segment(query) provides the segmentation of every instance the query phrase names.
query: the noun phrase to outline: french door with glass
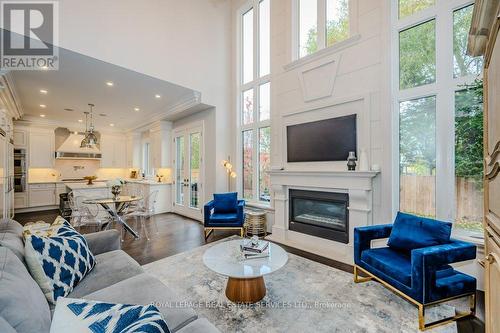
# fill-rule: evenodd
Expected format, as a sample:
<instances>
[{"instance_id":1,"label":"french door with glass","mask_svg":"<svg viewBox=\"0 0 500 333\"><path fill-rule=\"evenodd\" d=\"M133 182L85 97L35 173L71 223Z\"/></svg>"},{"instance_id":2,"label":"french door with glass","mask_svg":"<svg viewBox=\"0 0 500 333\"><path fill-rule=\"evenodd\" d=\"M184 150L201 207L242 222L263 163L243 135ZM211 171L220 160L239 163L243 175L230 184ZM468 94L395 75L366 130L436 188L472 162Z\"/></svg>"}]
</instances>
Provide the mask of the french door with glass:
<instances>
[{"instance_id":1,"label":"french door with glass","mask_svg":"<svg viewBox=\"0 0 500 333\"><path fill-rule=\"evenodd\" d=\"M201 221L203 216L202 212L203 204L202 199L203 169L202 165L203 159L203 135L201 126L195 126L174 131L174 164L175 168L174 191L174 212Z\"/></svg>"}]
</instances>

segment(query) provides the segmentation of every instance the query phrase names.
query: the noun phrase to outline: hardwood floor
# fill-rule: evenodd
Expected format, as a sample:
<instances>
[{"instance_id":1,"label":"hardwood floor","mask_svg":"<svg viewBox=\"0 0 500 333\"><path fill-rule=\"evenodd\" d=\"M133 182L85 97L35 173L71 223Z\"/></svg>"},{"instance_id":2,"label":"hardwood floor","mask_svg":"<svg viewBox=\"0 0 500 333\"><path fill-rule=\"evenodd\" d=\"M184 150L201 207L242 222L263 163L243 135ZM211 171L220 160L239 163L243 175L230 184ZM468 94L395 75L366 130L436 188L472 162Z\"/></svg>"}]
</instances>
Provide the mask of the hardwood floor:
<instances>
[{"instance_id":1,"label":"hardwood floor","mask_svg":"<svg viewBox=\"0 0 500 333\"><path fill-rule=\"evenodd\" d=\"M178 215L170 213L155 215L152 220L147 222L146 226L150 238L149 242L141 233L141 239L135 239L129 234L125 234L124 240L121 248L142 265L198 247L206 244L204 239L203 230L203 226L197 221ZM38 221L44 221L50 223L58 216L59 212L58 210L45 211L16 214L15 219L22 224ZM239 231L230 231L218 230L209 237L208 242L212 242L233 235L239 234ZM127 221L133 226L135 230L140 230L139 225L136 224L134 220ZM91 232L94 230L80 230L84 233ZM153 219L158 228L158 233L153 223Z\"/></svg>"},{"instance_id":2,"label":"hardwood floor","mask_svg":"<svg viewBox=\"0 0 500 333\"><path fill-rule=\"evenodd\" d=\"M204 239L203 230L203 226L197 221L178 215L171 213L157 215L153 218L158 228L158 233L153 223L147 223L147 230L150 236L149 242L144 236L139 239L135 239L130 235L126 235L122 244L122 249L142 265L198 247L206 244ZM477 318L465 318L458 321L457 325L458 329L458 333L480 333L484 332L484 293L478 290L477 301ZM306 258L347 272L352 273L352 266L297 249L282 245L287 251ZM29 222L42 221L50 223L60 214L58 210L45 211L28 213L16 214L15 219L22 224ZM230 236L240 234L237 230L232 231L216 230L209 238L207 242L210 243ZM134 221L130 221L137 231L140 227L135 225Z\"/></svg>"}]
</instances>

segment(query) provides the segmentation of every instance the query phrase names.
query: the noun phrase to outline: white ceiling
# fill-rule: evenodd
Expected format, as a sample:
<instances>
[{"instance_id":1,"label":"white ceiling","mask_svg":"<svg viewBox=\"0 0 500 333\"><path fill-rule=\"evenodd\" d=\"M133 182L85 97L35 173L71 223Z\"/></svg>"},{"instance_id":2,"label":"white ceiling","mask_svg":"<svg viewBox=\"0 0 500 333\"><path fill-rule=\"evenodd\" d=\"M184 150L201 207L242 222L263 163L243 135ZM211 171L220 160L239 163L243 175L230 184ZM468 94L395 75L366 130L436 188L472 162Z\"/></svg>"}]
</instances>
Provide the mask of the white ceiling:
<instances>
[{"instance_id":1,"label":"white ceiling","mask_svg":"<svg viewBox=\"0 0 500 333\"><path fill-rule=\"evenodd\" d=\"M60 48L59 53L59 71L14 71L9 74L23 109L26 118L40 118L41 113L45 115L44 121L53 122L84 128L85 123L79 123L78 119L86 120L83 112L89 110L88 103L94 103L95 124L97 128L110 128L110 124L115 124L114 129L132 129L162 118L167 119L172 108L185 100L194 97L195 91L80 54ZM39 93L41 89L49 91L46 95ZM111 87L107 85L108 80L115 84ZM154 98L157 93L162 98ZM141 111L133 111L137 106ZM47 108L40 108L41 103ZM71 113L66 108L74 109ZM99 116L103 112L105 117ZM147 61L147 55L143 61Z\"/></svg>"}]
</instances>

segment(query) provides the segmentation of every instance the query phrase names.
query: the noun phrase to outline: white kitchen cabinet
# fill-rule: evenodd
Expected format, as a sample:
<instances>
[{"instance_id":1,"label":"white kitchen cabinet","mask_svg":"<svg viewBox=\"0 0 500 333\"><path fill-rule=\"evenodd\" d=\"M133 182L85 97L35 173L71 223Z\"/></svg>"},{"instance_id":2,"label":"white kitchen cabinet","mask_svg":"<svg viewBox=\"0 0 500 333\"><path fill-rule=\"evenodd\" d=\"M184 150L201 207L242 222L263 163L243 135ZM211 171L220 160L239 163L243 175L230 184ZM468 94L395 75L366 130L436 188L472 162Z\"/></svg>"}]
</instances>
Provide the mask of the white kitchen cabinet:
<instances>
[{"instance_id":1,"label":"white kitchen cabinet","mask_svg":"<svg viewBox=\"0 0 500 333\"><path fill-rule=\"evenodd\" d=\"M29 138L29 168L54 168L55 152L55 135L53 130L35 129L30 129Z\"/></svg>"},{"instance_id":2,"label":"white kitchen cabinet","mask_svg":"<svg viewBox=\"0 0 500 333\"><path fill-rule=\"evenodd\" d=\"M102 134L101 137L100 148L102 156L101 161L101 168L123 168L127 167L127 152L126 137L124 136Z\"/></svg>"},{"instance_id":3,"label":"white kitchen cabinet","mask_svg":"<svg viewBox=\"0 0 500 333\"><path fill-rule=\"evenodd\" d=\"M150 132L151 150L151 159L152 167L156 169L161 168L165 168L170 167L172 158L171 157L171 141L172 123L165 121L159 121L155 126L151 128Z\"/></svg>"},{"instance_id":4,"label":"white kitchen cabinet","mask_svg":"<svg viewBox=\"0 0 500 333\"><path fill-rule=\"evenodd\" d=\"M17 129L17 128L13 130L13 136L14 144L15 148L24 149L28 148L28 130L26 129Z\"/></svg>"},{"instance_id":5,"label":"white kitchen cabinet","mask_svg":"<svg viewBox=\"0 0 500 333\"><path fill-rule=\"evenodd\" d=\"M127 187L134 193L142 193L146 200L146 206L150 205L148 199L149 195L155 191L159 191L158 192L155 208L155 214L159 214L173 211L172 210L172 188L170 184L149 182L149 181L142 182L140 181L134 181L130 182L127 182Z\"/></svg>"},{"instance_id":6,"label":"white kitchen cabinet","mask_svg":"<svg viewBox=\"0 0 500 333\"><path fill-rule=\"evenodd\" d=\"M132 133L127 135L126 146L126 167L128 168L141 169L141 137L140 133Z\"/></svg>"},{"instance_id":7,"label":"white kitchen cabinet","mask_svg":"<svg viewBox=\"0 0 500 333\"><path fill-rule=\"evenodd\" d=\"M24 208L28 207L28 196L26 192L22 193L14 193L14 207L15 209Z\"/></svg>"},{"instance_id":8,"label":"white kitchen cabinet","mask_svg":"<svg viewBox=\"0 0 500 333\"><path fill-rule=\"evenodd\" d=\"M29 192L29 207L51 206L56 205L56 187L54 183L49 183L47 184L30 184L28 194Z\"/></svg>"}]
</instances>

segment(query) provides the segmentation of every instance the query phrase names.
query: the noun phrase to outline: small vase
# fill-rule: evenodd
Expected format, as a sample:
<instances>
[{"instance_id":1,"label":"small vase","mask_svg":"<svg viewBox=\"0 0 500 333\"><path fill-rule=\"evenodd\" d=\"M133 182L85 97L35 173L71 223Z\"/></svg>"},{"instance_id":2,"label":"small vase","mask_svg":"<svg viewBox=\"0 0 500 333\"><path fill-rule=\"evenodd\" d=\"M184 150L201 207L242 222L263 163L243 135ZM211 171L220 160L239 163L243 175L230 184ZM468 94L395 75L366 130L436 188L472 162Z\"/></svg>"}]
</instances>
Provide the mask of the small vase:
<instances>
[{"instance_id":1,"label":"small vase","mask_svg":"<svg viewBox=\"0 0 500 333\"><path fill-rule=\"evenodd\" d=\"M115 185L111 187L111 193L113 194L113 198L116 200L118 197L121 191L121 186L117 185Z\"/></svg>"},{"instance_id":2,"label":"small vase","mask_svg":"<svg viewBox=\"0 0 500 333\"><path fill-rule=\"evenodd\" d=\"M362 148L360 154L358 166L359 171L368 171L369 169L368 163L368 159L366 151L364 148Z\"/></svg>"},{"instance_id":3,"label":"small vase","mask_svg":"<svg viewBox=\"0 0 500 333\"><path fill-rule=\"evenodd\" d=\"M347 166L349 171L354 171L356 167L356 159L355 152L351 151L349 154L347 161Z\"/></svg>"}]
</instances>

